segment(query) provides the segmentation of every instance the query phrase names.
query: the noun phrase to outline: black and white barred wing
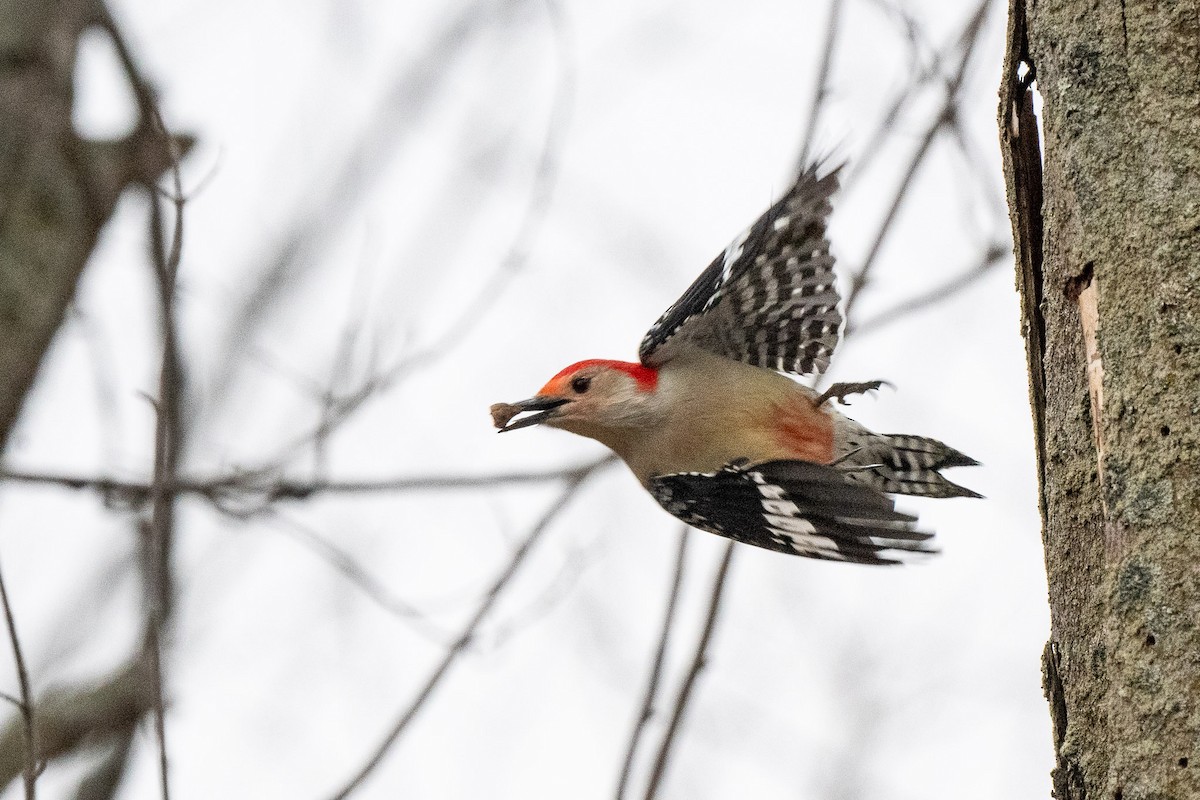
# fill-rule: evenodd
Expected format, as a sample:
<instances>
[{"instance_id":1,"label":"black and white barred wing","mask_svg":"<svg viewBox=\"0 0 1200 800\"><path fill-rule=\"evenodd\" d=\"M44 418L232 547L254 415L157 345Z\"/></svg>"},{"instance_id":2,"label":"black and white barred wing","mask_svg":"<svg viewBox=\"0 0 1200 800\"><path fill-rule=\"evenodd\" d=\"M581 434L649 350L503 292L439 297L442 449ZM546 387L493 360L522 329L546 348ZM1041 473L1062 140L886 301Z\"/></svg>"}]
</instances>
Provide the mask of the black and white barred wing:
<instances>
[{"instance_id":1,"label":"black and white barred wing","mask_svg":"<svg viewBox=\"0 0 1200 800\"><path fill-rule=\"evenodd\" d=\"M650 480L650 492L667 511L689 525L742 542L780 552L821 559L870 564L897 564L899 551L934 552L927 542L933 535L912 529L915 518L895 510L892 499L867 486L850 482L835 468L802 461L775 461L752 466L730 464L713 473L679 473L656 476Z\"/></svg>"},{"instance_id":2,"label":"black and white barred wing","mask_svg":"<svg viewBox=\"0 0 1200 800\"><path fill-rule=\"evenodd\" d=\"M682 346L691 345L756 366L803 375L823 373L837 343L841 321L826 228L831 196L838 186L837 169L820 178L817 165L807 167L787 194L728 246L648 331L639 347L639 357L646 365L657 366L671 359Z\"/></svg>"}]
</instances>

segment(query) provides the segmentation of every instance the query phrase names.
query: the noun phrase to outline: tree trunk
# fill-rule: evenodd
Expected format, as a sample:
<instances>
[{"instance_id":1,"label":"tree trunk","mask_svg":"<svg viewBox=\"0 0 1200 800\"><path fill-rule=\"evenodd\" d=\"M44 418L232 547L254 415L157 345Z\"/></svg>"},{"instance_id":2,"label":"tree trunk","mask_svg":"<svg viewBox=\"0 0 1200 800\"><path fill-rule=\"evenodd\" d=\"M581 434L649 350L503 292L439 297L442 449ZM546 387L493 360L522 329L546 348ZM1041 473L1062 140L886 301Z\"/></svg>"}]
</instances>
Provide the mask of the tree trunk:
<instances>
[{"instance_id":1,"label":"tree trunk","mask_svg":"<svg viewBox=\"0 0 1200 800\"><path fill-rule=\"evenodd\" d=\"M1200 797L1200 5L1195 2L1103 0L1010 0L1009 49L1001 98L1000 118L1031 379L1052 626L1043 662L1057 757L1053 788L1059 800L1186 800ZM1044 157L1039 158L1037 127L1027 83L1032 78L1043 99Z\"/></svg>"}]
</instances>

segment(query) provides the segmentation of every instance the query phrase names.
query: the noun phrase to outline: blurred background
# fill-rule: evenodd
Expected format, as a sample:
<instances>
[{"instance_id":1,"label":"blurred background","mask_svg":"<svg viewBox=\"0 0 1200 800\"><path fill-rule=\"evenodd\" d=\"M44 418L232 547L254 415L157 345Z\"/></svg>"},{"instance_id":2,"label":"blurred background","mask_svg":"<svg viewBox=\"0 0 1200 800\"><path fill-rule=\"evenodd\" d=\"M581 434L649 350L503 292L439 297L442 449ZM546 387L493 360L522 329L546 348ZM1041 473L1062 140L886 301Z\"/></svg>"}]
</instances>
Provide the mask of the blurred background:
<instances>
[{"instance_id":1,"label":"blurred background","mask_svg":"<svg viewBox=\"0 0 1200 800\"><path fill-rule=\"evenodd\" d=\"M605 798L645 796L681 684L694 662L725 541L693 531L679 561L681 529L596 443L548 429L497 438L487 405L529 396L562 366L591 356L632 360L643 332L719 251L785 189L805 153L848 163L830 230L844 296L856 295L829 380L886 379L896 387L856 399L847 413L875 430L935 436L983 463L949 475L987 498L899 502L939 535L940 556L892 570L817 562L739 546L720 591L719 614L656 793L669 798L1008 798L1048 796L1052 754L1038 661L1048 628L1025 369L995 122L1006 6L953 0L371 2L120 0L109 7L171 130L198 140L182 163L182 251L174 304L181 361L177 482L162 659L169 782L173 798L331 798L350 785L357 798ZM0 497L0 558L35 700L102 685L140 655L147 615L137 530L148 515L161 355L159 295L147 246L148 195L128 192L103 234L5 455ZM145 707L131 725L85 736L38 778L41 797L75 797L108 769L116 798L160 797L159 744ZM127 135L139 111L109 34L95 29L80 42L75 126L89 138ZM675 580L679 588L660 671L653 669ZM0 691L17 696L16 669L0 657ZM637 726L655 672L653 714ZM23 796L17 779L0 796Z\"/></svg>"}]
</instances>

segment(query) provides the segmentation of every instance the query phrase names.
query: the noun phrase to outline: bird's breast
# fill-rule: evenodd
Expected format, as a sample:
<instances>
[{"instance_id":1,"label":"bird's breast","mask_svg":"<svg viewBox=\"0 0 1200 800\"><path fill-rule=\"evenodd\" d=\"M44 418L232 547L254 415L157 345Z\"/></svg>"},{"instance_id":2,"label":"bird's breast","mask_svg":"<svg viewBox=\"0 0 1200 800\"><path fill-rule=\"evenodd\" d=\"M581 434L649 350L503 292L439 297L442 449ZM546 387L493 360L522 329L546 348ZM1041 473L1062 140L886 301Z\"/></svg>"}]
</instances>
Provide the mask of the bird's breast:
<instances>
[{"instance_id":1,"label":"bird's breast","mask_svg":"<svg viewBox=\"0 0 1200 800\"><path fill-rule=\"evenodd\" d=\"M801 460L824 464L833 461L833 427L830 415L814 406L812 391L777 373L724 359L697 364L669 365L663 369L659 389L664 394L662 423L644 432L622 455L643 484L655 475L683 472L712 472L733 461L744 460L754 464L774 460Z\"/></svg>"}]
</instances>

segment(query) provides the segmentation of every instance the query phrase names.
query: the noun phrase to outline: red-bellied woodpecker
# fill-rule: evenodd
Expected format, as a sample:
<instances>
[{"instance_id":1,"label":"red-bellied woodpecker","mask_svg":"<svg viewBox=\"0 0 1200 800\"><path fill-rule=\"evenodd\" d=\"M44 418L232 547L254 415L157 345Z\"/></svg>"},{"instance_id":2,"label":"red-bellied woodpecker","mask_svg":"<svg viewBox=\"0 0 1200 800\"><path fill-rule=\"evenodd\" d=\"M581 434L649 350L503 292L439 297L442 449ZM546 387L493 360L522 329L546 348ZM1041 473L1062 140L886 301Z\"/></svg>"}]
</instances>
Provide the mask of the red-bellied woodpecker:
<instances>
[{"instance_id":1,"label":"red-bellied woodpecker","mask_svg":"<svg viewBox=\"0 0 1200 800\"><path fill-rule=\"evenodd\" d=\"M837 170L821 177L815 165L804 171L787 194L730 244L647 332L639 349L639 364L608 360L583 360L560 371L530 400L492 405L493 420L502 433L540 423L595 439L615 451L665 510L692 526L764 548L816 558L875 564L897 563L894 551L928 551L931 535L913 529L914 517L898 512L885 492L935 497L980 496L942 477L941 468L975 465L976 461L934 439L908 435L876 434L836 411L828 401L878 388L882 383L835 384L823 395L779 373L821 374L828 365L842 324L826 232L831 196L837 188Z\"/></svg>"}]
</instances>

